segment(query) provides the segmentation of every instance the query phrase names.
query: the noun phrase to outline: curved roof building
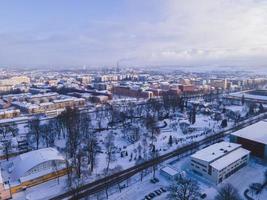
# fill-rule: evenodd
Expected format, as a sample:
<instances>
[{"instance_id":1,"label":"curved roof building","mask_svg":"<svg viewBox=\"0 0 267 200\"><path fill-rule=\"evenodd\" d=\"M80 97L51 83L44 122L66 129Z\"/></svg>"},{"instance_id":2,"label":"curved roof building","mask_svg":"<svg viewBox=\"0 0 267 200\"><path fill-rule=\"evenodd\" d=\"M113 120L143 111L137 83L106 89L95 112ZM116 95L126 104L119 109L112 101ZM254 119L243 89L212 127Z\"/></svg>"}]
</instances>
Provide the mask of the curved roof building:
<instances>
[{"instance_id":1,"label":"curved roof building","mask_svg":"<svg viewBox=\"0 0 267 200\"><path fill-rule=\"evenodd\" d=\"M18 156L14 159L13 164L14 167L11 174L11 180L15 181L28 176L35 174L39 174L43 172L51 170L55 165L59 166L66 163L64 158L56 149L52 148L44 148L42 149L36 150L25 153Z\"/></svg>"}]
</instances>

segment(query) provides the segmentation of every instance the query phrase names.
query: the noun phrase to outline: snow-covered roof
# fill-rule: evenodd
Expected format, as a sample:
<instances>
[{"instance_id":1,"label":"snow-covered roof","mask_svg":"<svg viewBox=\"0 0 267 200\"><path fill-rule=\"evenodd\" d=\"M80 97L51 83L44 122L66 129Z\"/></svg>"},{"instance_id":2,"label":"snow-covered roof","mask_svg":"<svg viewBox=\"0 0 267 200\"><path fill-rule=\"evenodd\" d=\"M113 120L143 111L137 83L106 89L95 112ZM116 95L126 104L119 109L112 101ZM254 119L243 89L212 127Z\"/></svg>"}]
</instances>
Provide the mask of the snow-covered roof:
<instances>
[{"instance_id":1,"label":"snow-covered roof","mask_svg":"<svg viewBox=\"0 0 267 200\"><path fill-rule=\"evenodd\" d=\"M170 175L171 176L176 176L179 172L176 170L168 166L165 167L160 170Z\"/></svg>"},{"instance_id":2,"label":"snow-covered roof","mask_svg":"<svg viewBox=\"0 0 267 200\"><path fill-rule=\"evenodd\" d=\"M267 100L267 96L263 95L250 94L245 92L235 92L237 93L232 93L228 96L233 97L235 97L242 98L243 94L245 98L253 99L257 100L261 100L265 101Z\"/></svg>"},{"instance_id":3,"label":"snow-covered roof","mask_svg":"<svg viewBox=\"0 0 267 200\"><path fill-rule=\"evenodd\" d=\"M210 164L210 166L211 166L219 171L233 163L244 156L250 153L251 152L243 148L239 148L230 153L217 160Z\"/></svg>"},{"instance_id":4,"label":"snow-covered roof","mask_svg":"<svg viewBox=\"0 0 267 200\"><path fill-rule=\"evenodd\" d=\"M210 163L211 162L222 157L232 151L242 146L240 144L225 142L224 140L223 142L217 143L212 145L197 152L190 157L193 158L208 162Z\"/></svg>"},{"instance_id":5,"label":"snow-covered roof","mask_svg":"<svg viewBox=\"0 0 267 200\"><path fill-rule=\"evenodd\" d=\"M11 174L11 178L13 181L17 180L25 175L26 171L27 172L36 166L40 164L48 161L57 160L65 161L64 157L55 149L53 148L45 148L37 150L36 150L25 153L20 155L15 158L13 162L14 168Z\"/></svg>"},{"instance_id":6,"label":"snow-covered roof","mask_svg":"<svg viewBox=\"0 0 267 200\"><path fill-rule=\"evenodd\" d=\"M236 132L232 133L232 135L236 136L250 140L258 142L263 144L267 144L267 121L261 121L252 125L242 129Z\"/></svg>"}]
</instances>

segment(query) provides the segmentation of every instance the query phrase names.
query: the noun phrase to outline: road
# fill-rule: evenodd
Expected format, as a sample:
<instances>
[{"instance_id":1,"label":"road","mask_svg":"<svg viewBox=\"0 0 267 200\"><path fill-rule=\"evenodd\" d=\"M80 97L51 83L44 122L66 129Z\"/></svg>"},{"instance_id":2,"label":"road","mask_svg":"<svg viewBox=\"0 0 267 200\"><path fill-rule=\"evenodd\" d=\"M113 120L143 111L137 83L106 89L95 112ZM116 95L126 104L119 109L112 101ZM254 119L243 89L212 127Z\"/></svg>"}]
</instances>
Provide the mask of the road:
<instances>
[{"instance_id":1,"label":"road","mask_svg":"<svg viewBox=\"0 0 267 200\"><path fill-rule=\"evenodd\" d=\"M243 121L237 124L235 127L224 130L220 132L207 137L202 140L188 144L173 151L160 156L152 160L147 161L139 165L137 165L122 171L95 181L84 185L74 190L69 191L52 198L50 200L73 199L80 199L84 197L92 195L104 190L109 187L113 185L118 184L127 179L140 172L157 164L161 163L174 157L192 153L198 150L201 146L213 144L221 140L227 135L231 133L241 129L264 119L266 119L267 114L264 113L257 116Z\"/></svg>"}]
</instances>

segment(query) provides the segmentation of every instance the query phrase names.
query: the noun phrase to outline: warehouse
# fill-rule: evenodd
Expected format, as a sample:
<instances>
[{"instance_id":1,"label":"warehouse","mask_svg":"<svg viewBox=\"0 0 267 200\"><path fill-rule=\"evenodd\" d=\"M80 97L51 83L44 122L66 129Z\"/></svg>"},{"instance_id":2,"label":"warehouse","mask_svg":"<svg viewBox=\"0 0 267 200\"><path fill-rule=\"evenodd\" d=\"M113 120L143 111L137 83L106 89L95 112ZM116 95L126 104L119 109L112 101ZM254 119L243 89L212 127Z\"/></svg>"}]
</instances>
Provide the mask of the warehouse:
<instances>
[{"instance_id":1,"label":"warehouse","mask_svg":"<svg viewBox=\"0 0 267 200\"><path fill-rule=\"evenodd\" d=\"M234 142L240 144L246 149L250 150L252 155L263 159L267 159L267 122L265 121L261 121L257 123L240 130L231 134L230 139L231 142Z\"/></svg>"},{"instance_id":2,"label":"warehouse","mask_svg":"<svg viewBox=\"0 0 267 200\"><path fill-rule=\"evenodd\" d=\"M191 156L191 167L192 171L218 184L233 174L241 168L245 166L249 161L249 157L250 151L246 150L247 149L242 148L240 144L231 143L227 142L221 142L212 145L208 147L197 152Z\"/></svg>"}]
</instances>

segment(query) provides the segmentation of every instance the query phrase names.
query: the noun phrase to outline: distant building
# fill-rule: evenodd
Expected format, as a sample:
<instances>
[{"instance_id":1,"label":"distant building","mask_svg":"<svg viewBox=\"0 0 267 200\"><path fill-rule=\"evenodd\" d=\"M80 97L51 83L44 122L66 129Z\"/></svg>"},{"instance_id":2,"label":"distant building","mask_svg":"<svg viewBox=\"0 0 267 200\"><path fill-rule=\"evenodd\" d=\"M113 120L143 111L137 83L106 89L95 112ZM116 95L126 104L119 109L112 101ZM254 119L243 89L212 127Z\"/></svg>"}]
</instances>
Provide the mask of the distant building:
<instances>
[{"instance_id":1,"label":"distant building","mask_svg":"<svg viewBox=\"0 0 267 200\"><path fill-rule=\"evenodd\" d=\"M197 152L191 156L191 169L198 174L218 184L233 174L241 168L245 166L249 161L250 151L246 150L247 149L242 148L240 144L231 143L227 142L221 142L212 145L208 147Z\"/></svg>"},{"instance_id":2,"label":"distant building","mask_svg":"<svg viewBox=\"0 0 267 200\"><path fill-rule=\"evenodd\" d=\"M233 142L240 144L245 148L251 151L251 154L260 158L267 159L267 122L265 121L261 121L257 123L242 129L236 132L232 133L230 137L230 141Z\"/></svg>"},{"instance_id":3,"label":"distant building","mask_svg":"<svg viewBox=\"0 0 267 200\"><path fill-rule=\"evenodd\" d=\"M5 119L17 117L20 115L20 110L16 109L4 109L0 110L0 119Z\"/></svg>"},{"instance_id":4,"label":"distant building","mask_svg":"<svg viewBox=\"0 0 267 200\"><path fill-rule=\"evenodd\" d=\"M245 102L249 102L260 103L267 104L267 90L251 90L249 91L245 91L232 93L226 96L225 99L227 101L229 101L233 103L241 105L241 102L243 98Z\"/></svg>"},{"instance_id":5,"label":"distant building","mask_svg":"<svg viewBox=\"0 0 267 200\"><path fill-rule=\"evenodd\" d=\"M93 87L97 90L107 90L107 84L103 83L94 83Z\"/></svg>"},{"instance_id":6,"label":"distant building","mask_svg":"<svg viewBox=\"0 0 267 200\"><path fill-rule=\"evenodd\" d=\"M145 91L141 89L128 87L129 86L114 86L113 89L113 94L117 95L130 97L137 98L152 98L153 96L153 92L149 91Z\"/></svg>"},{"instance_id":7,"label":"distant building","mask_svg":"<svg viewBox=\"0 0 267 200\"><path fill-rule=\"evenodd\" d=\"M10 86L19 85L17 84L25 83L29 84L30 82L30 78L26 76L14 76L16 77L7 78L9 79L4 79L0 80L0 85L12 85Z\"/></svg>"},{"instance_id":8,"label":"distant building","mask_svg":"<svg viewBox=\"0 0 267 200\"><path fill-rule=\"evenodd\" d=\"M180 85L179 88L182 92L194 92L195 88L195 86L193 85Z\"/></svg>"}]
</instances>

